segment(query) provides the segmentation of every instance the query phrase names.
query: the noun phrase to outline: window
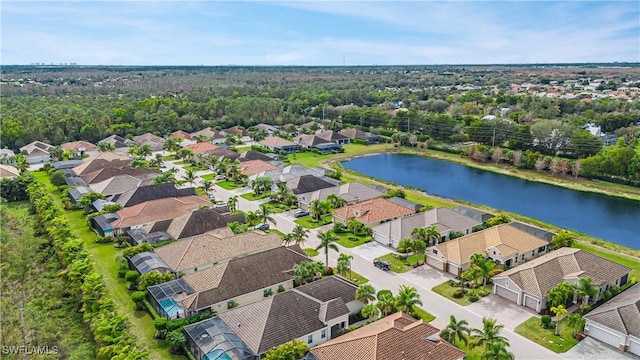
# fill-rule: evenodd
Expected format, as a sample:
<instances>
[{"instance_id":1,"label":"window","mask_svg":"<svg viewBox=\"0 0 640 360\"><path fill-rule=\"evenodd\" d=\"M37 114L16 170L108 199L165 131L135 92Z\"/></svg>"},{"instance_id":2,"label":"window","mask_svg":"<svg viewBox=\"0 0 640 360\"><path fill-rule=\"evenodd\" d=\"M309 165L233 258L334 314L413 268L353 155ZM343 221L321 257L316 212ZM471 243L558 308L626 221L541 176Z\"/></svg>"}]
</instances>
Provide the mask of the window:
<instances>
[{"instance_id":1,"label":"window","mask_svg":"<svg viewBox=\"0 0 640 360\"><path fill-rule=\"evenodd\" d=\"M535 250L532 251L532 256L535 256Z\"/></svg>"},{"instance_id":2,"label":"window","mask_svg":"<svg viewBox=\"0 0 640 360\"><path fill-rule=\"evenodd\" d=\"M321 333L321 337L322 339L326 338L326 329L322 329Z\"/></svg>"},{"instance_id":3,"label":"window","mask_svg":"<svg viewBox=\"0 0 640 360\"><path fill-rule=\"evenodd\" d=\"M523 254L521 258L521 260L524 260L525 259L525 255Z\"/></svg>"},{"instance_id":4,"label":"window","mask_svg":"<svg viewBox=\"0 0 640 360\"><path fill-rule=\"evenodd\" d=\"M312 344L313 342L313 335L311 334L312 335L308 335L307 342L308 344Z\"/></svg>"}]
</instances>

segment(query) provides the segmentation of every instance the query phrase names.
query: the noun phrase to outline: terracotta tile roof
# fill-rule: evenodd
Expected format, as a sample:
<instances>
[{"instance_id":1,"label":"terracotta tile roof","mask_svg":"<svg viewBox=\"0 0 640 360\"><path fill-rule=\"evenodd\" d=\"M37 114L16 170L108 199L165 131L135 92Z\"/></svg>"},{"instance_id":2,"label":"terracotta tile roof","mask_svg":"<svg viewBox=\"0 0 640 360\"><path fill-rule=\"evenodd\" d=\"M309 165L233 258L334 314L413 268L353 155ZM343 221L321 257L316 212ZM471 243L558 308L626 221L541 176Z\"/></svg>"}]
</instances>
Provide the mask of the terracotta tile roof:
<instances>
[{"instance_id":1,"label":"terracotta tile roof","mask_svg":"<svg viewBox=\"0 0 640 360\"><path fill-rule=\"evenodd\" d=\"M182 130L177 130L169 135L170 138L180 138L185 140L194 141L195 141L191 134Z\"/></svg>"},{"instance_id":2,"label":"terracotta tile roof","mask_svg":"<svg viewBox=\"0 0 640 360\"><path fill-rule=\"evenodd\" d=\"M275 148L285 146L290 146L295 145L294 143L285 139L278 137L273 136L269 136L267 137L258 143L262 145L271 148Z\"/></svg>"},{"instance_id":3,"label":"terracotta tile roof","mask_svg":"<svg viewBox=\"0 0 640 360\"><path fill-rule=\"evenodd\" d=\"M277 166L265 161L261 160L251 160L240 163L240 167L241 173L249 176L265 171L270 170L277 169Z\"/></svg>"},{"instance_id":4,"label":"terracotta tile roof","mask_svg":"<svg viewBox=\"0 0 640 360\"><path fill-rule=\"evenodd\" d=\"M144 202L137 205L119 210L116 214L121 217L111 225L115 228L128 228L132 226L145 224L151 222L174 218L196 209L201 206L211 206L211 201L205 196L184 196L186 197L160 199Z\"/></svg>"},{"instance_id":5,"label":"terracotta tile roof","mask_svg":"<svg viewBox=\"0 0 640 360\"><path fill-rule=\"evenodd\" d=\"M70 142L62 144L61 146L63 150L85 151L89 152L90 151L97 151L98 147L91 143L84 141L76 141L74 142Z\"/></svg>"},{"instance_id":6,"label":"terracotta tile roof","mask_svg":"<svg viewBox=\"0 0 640 360\"><path fill-rule=\"evenodd\" d=\"M583 317L588 320L600 324L624 334L628 334L640 339L640 284L636 284L595 309Z\"/></svg>"},{"instance_id":7,"label":"terracotta tile roof","mask_svg":"<svg viewBox=\"0 0 640 360\"><path fill-rule=\"evenodd\" d=\"M463 265L468 262L470 257L475 253L485 254L487 248L502 245L506 245L507 247L500 246L510 254L515 248L519 254L530 252L548 244L548 242L508 224L502 224L481 231L436 245L437 250L445 257L452 262Z\"/></svg>"},{"instance_id":8,"label":"terracotta tile roof","mask_svg":"<svg viewBox=\"0 0 640 360\"><path fill-rule=\"evenodd\" d=\"M454 360L463 359L466 354L451 344L438 338L438 329L420 320L416 320L403 313L398 312L351 332L317 346L310 350L311 354L315 356L317 360L340 360L344 359L355 360Z\"/></svg>"},{"instance_id":9,"label":"terracotta tile roof","mask_svg":"<svg viewBox=\"0 0 640 360\"><path fill-rule=\"evenodd\" d=\"M258 231L253 231L224 238L220 238L209 232L189 238L184 239L168 245L157 248L154 250L159 257L176 272L187 270L209 263L217 262L238 256L245 255L281 246L282 242L280 236L274 233L266 233Z\"/></svg>"},{"instance_id":10,"label":"terracotta tile roof","mask_svg":"<svg viewBox=\"0 0 640 360\"><path fill-rule=\"evenodd\" d=\"M369 224L391 219L412 214L414 211L403 206L394 203L384 198L376 198L345 206L334 210L334 214L339 217L349 220L350 219L355 218L364 224Z\"/></svg>"},{"instance_id":11,"label":"terracotta tile roof","mask_svg":"<svg viewBox=\"0 0 640 360\"><path fill-rule=\"evenodd\" d=\"M16 177L20 175L20 173L18 169L12 166L0 164L0 178L3 178L8 177L6 178Z\"/></svg>"},{"instance_id":12,"label":"terracotta tile roof","mask_svg":"<svg viewBox=\"0 0 640 360\"><path fill-rule=\"evenodd\" d=\"M215 150L220 147L218 146L208 142L199 142L199 143L188 145L183 148L185 148L191 150L193 154L206 153L204 152Z\"/></svg>"},{"instance_id":13,"label":"terracotta tile roof","mask_svg":"<svg viewBox=\"0 0 640 360\"><path fill-rule=\"evenodd\" d=\"M595 285L604 284L611 284L626 274L630 273L631 269L598 256L579 249L571 248L561 248L527 262L497 275L495 279L507 277L525 292L535 295L542 298L554 287L559 283L571 277L590 277Z\"/></svg>"}]
</instances>

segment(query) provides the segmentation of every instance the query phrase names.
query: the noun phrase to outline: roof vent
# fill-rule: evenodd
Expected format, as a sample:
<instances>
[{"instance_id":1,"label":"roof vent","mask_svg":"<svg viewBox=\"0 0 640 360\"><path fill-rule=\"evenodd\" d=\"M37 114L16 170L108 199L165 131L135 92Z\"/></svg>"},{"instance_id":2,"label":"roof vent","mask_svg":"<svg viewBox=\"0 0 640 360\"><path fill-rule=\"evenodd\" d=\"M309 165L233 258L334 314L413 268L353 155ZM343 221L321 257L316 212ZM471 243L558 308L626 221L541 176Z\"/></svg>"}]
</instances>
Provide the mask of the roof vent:
<instances>
[{"instance_id":1,"label":"roof vent","mask_svg":"<svg viewBox=\"0 0 640 360\"><path fill-rule=\"evenodd\" d=\"M440 340L439 336L437 334L433 334L429 336L428 335L427 340L434 342L439 342Z\"/></svg>"},{"instance_id":2,"label":"roof vent","mask_svg":"<svg viewBox=\"0 0 640 360\"><path fill-rule=\"evenodd\" d=\"M241 323L237 323L237 326L240 327L241 325Z\"/></svg>"}]
</instances>

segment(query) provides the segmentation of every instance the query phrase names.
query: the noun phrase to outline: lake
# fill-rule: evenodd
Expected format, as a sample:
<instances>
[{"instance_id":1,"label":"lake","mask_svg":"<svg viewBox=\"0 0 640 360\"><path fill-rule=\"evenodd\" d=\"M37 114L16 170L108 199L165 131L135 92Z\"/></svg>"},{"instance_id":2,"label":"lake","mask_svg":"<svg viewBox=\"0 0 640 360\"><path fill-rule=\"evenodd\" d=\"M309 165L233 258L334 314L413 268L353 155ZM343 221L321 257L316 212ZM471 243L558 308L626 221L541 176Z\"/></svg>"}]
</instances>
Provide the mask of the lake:
<instances>
[{"instance_id":1,"label":"lake","mask_svg":"<svg viewBox=\"0 0 640 360\"><path fill-rule=\"evenodd\" d=\"M534 182L464 166L455 163L416 156L393 154L380 154L352 159L341 163L344 167L369 176L407 186L423 189L429 194L446 198L462 200L534 218L563 228L572 229L602 239L636 249L640 249L640 201L608 196L596 193L582 192L546 184Z\"/></svg>"}]
</instances>

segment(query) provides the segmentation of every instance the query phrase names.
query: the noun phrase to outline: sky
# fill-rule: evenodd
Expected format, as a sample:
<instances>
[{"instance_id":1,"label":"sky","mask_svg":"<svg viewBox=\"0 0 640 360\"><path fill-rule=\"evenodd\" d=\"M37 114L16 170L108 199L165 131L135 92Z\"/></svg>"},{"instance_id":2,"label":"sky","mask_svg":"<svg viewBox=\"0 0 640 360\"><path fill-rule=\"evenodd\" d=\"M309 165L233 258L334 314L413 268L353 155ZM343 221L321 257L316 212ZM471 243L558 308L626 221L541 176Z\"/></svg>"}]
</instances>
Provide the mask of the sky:
<instances>
[{"instance_id":1,"label":"sky","mask_svg":"<svg viewBox=\"0 0 640 360\"><path fill-rule=\"evenodd\" d=\"M73 63L84 65L390 65L627 62L640 62L640 3L636 1L381 1L296 1L288 2L266 1L251 2L247 1L42 1L2 0L0 4L1 20L0 64Z\"/></svg>"}]
</instances>

